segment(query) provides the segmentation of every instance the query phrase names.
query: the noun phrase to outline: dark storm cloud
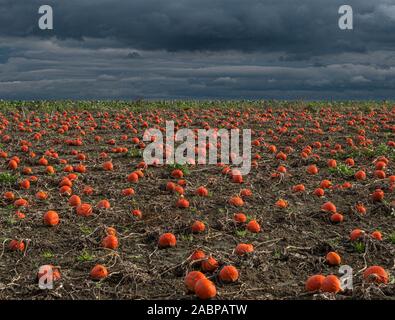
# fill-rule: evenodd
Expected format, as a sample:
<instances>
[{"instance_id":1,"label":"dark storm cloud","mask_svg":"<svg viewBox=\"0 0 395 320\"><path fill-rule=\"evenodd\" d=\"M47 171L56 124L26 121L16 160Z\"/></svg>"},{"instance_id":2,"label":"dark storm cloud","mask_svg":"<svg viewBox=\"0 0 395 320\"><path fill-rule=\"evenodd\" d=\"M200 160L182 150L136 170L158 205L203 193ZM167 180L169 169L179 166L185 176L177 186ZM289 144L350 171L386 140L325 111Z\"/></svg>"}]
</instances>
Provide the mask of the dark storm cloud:
<instances>
[{"instance_id":1,"label":"dark storm cloud","mask_svg":"<svg viewBox=\"0 0 395 320\"><path fill-rule=\"evenodd\" d=\"M395 26L395 3L391 0L349 0L345 1L331 0L199 0L47 0L0 0L0 98L11 99L73 98L83 99L162 98L255 98L316 99L374 99L395 98L395 43L393 33ZM354 8L354 31L341 31L338 27L338 7L346 3ZM38 30L38 7L48 3L54 8L54 30Z\"/></svg>"},{"instance_id":2,"label":"dark storm cloud","mask_svg":"<svg viewBox=\"0 0 395 320\"><path fill-rule=\"evenodd\" d=\"M15 35L20 36L34 35L43 36L56 36L61 39L73 38L82 40L84 37L117 39L121 44L147 50L160 49L173 51L184 50L231 50L262 51L285 50L299 55L292 56L306 58L312 54L345 51L363 52L370 49L394 48L392 32L395 21L395 7L390 0L348 0L347 3L353 6L355 13L355 30L351 32L340 31L338 27L338 8L345 1L335 0L311 0L295 1L273 0L167 0L90 0L46 1L53 7L55 15L55 31L42 31L37 28L38 7L44 3L40 0L19 1L11 0L0 0L0 33L5 36Z\"/></svg>"}]
</instances>

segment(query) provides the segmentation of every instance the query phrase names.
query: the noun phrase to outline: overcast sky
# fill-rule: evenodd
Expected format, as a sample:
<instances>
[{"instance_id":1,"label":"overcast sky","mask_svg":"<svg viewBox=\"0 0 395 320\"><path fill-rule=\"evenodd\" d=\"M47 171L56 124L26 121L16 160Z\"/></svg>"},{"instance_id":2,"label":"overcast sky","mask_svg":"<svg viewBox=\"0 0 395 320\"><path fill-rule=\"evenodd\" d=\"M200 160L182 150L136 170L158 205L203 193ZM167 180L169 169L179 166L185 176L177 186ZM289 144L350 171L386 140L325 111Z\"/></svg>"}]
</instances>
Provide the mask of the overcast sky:
<instances>
[{"instance_id":1,"label":"overcast sky","mask_svg":"<svg viewBox=\"0 0 395 320\"><path fill-rule=\"evenodd\" d=\"M186 98L237 99L395 99L395 0L162 0L0 0L0 99L57 99L61 98L86 99L182 99ZM350 4L354 11L354 30L341 31L338 26L338 7L343 4ZM45 4L52 5L54 12L54 29L43 31L38 28L38 8Z\"/></svg>"}]
</instances>

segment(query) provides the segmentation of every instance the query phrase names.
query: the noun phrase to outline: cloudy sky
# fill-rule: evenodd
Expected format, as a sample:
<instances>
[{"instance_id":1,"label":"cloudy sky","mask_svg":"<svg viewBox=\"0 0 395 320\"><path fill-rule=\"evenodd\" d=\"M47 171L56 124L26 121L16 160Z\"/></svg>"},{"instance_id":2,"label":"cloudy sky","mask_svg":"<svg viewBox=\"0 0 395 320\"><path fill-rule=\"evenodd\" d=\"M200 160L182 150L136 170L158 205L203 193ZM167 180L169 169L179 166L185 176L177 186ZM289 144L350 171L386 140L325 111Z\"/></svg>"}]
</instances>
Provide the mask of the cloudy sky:
<instances>
[{"instance_id":1,"label":"cloudy sky","mask_svg":"<svg viewBox=\"0 0 395 320\"><path fill-rule=\"evenodd\" d=\"M395 99L395 0L134 0L0 0L0 99L57 99L61 98L86 99L182 99L186 98L213 99L378 99ZM338 7L343 4L351 5L354 12L354 30L341 31L338 26ZM38 28L38 8L45 4L51 5L54 12L54 29L43 31Z\"/></svg>"}]
</instances>

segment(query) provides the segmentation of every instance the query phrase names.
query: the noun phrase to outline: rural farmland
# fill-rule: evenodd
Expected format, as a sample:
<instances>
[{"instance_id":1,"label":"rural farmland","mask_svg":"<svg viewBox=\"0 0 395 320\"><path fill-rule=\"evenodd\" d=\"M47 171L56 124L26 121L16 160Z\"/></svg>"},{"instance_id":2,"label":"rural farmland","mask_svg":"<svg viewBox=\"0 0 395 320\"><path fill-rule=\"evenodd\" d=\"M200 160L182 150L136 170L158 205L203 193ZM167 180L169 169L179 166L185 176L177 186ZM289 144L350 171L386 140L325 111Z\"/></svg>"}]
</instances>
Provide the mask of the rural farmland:
<instances>
[{"instance_id":1,"label":"rural farmland","mask_svg":"<svg viewBox=\"0 0 395 320\"><path fill-rule=\"evenodd\" d=\"M210 101L142 101L132 102L72 101L9 102L1 101L0 110L0 299L216 299L220 300L251 299L267 300L276 299L394 299L395 291L395 104L388 102L342 102ZM186 164L146 164L142 153L149 143L143 137L147 129L154 128L164 131L165 121L174 121L176 129L251 129L251 171L246 175L239 175L231 163L201 165L191 161ZM352 283L345 288L339 270L341 265L351 272ZM40 289L39 281L51 272L52 289ZM204 149L215 148L214 144L205 144ZM194 145L195 155L203 151Z\"/></svg>"}]
</instances>

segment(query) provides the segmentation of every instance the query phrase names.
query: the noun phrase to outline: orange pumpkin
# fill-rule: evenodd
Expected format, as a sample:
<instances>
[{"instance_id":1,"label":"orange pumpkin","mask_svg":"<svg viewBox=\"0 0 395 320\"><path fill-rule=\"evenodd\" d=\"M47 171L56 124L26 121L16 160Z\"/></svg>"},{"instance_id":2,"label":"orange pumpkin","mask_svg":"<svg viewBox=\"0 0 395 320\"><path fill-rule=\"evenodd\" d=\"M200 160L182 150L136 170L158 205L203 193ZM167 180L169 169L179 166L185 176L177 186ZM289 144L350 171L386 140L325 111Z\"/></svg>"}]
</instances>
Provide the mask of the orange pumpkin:
<instances>
[{"instance_id":1,"label":"orange pumpkin","mask_svg":"<svg viewBox=\"0 0 395 320\"><path fill-rule=\"evenodd\" d=\"M213 282L207 279L201 279L196 282L196 284L194 290L196 294L200 299L205 300L212 298L216 296L216 288Z\"/></svg>"},{"instance_id":2,"label":"orange pumpkin","mask_svg":"<svg viewBox=\"0 0 395 320\"><path fill-rule=\"evenodd\" d=\"M321 206L321 210L323 211L336 213L337 211L337 209L335 205L331 202L327 202L325 203Z\"/></svg>"},{"instance_id":3,"label":"orange pumpkin","mask_svg":"<svg viewBox=\"0 0 395 320\"><path fill-rule=\"evenodd\" d=\"M218 276L221 281L226 282L233 282L237 281L239 277L239 273L237 269L233 266L229 265L225 266L220 270L220 271Z\"/></svg>"},{"instance_id":4,"label":"orange pumpkin","mask_svg":"<svg viewBox=\"0 0 395 320\"><path fill-rule=\"evenodd\" d=\"M92 268L92 269L90 273L91 278L95 280L100 280L105 279L108 275L108 271L106 267L102 265L98 264Z\"/></svg>"},{"instance_id":5,"label":"orange pumpkin","mask_svg":"<svg viewBox=\"0 0 395 320\"><path fill-rule=\"evenodd\" d=\"M337 266L335 265L340 265L341 261L341 259L340 255L335 252L329 252L326 256L326 262L330 265Z\"/></svg>"},{"instance_id":6,"label":"orange pumpkin","mask_svg":"<svg viewBox=\"0 0 395 320\"><path fill-rule=\"evenodd\" d=\"M98 208L101 209L109 209L111 207L110 202L106 199L102 199L104 200L99 201L97 205Z\"/></svg>"},{"instance_id":7,"label":"orange pumpkin","mask_svg":"<svg viewBox=\"0 0 395 320\"><path fill-rule=\"evenodd\" d=\"M359 229L354 229L350 234L350 240L353 241L354 241L364 236L365 232L363 230Z\"/></svg>"},{"instance_id":8,"label":"orange pumpkin","mask_svg":"<svg viewBox=\"0 0 395 320\"><path fill-rule=\"evenodd\" d=\"M85 217L90 216L93 214L93 210L91 205L87 203L83 203L76 207L76 211L78 215L83 216Z\"/></svg>"},{"instance_id":9,"label":"orange pumpkin","mask_svg":"<svg viewBox=\"0 0 395 320\"><path fill-rule=\"evenodd\" d=\"M52 272L52 279L53 281L57 281L61 279L61 274L58 268L57 268L52 265L44 265L40 267L41 272L40 270L37 274L37 279L39 280L44 276L46 275L48 271L46 270L51 270Z\"/></svg>"},{"instance_id":10,"label":"orange pumpkin","mask_svg":"<svg viewBox=\"0 0 395 320\"><path fill-rule=\"evenodd\" d=\"M237 255L245 255L253 252L254 250L254 248L252 244L249 244L241 243L236 246L235 251Z\"/></svg>"},{"instance_id":11,"label":"orange pumpkin","mask_svg":"<svg viewBox=\"0 0 395 320\"><path fill-rule=\"evenodd\" d=\"M118 248L119 242L118 244L118 239L115 235L109 234L102 240L102 246L105 248L114 250Z\"/></svg>"},{"instance_id":12,"label":"orange pumpkin","mask_svg":"<svg viewBox=\"0 0 395 320\"><path fill-rule=\"evenodd\" d=\"M259 224L256 220L251 220L247 225L247 230L253 233L259 233L261 229L260 225Z\"/></svg>"},{"instance_id":13,"label":"orange pumpkin","mask_svg":"<svg viewBox=\"0 0 395 320\"><path fill-rule=\"evenodd\" d=\"M245 223L247 220L247 218L245 214L241 213L236 213L234 216L234 220L239 223Z\"/></svg>"},{"instance_id":14,"label":"orange pumpkin","mask_svg":"<svg viewBox=\"0 0 395 320\"><path fill-rule=\"evenodd\" d=\"M24 251L25 247L25 245L23 241L13 240L11 240L8 247L12 251Z\"/></svg>"},{"instance_id":15,"label":"orange pumpkin","mask_svg":"<svg viewBox=\"0 0 395 320\"><path fill-rule=\"evenodd\" d=\"M54 226L59 224L59 216L57 212L55 211L50 210L45 213L43 219L44 217L44 223L49 226Z\"/></svg>"},{"instance_id":16,"label":"orange pumpkin","mask_svg":"<svg viewBox=\"0 0 395 320\"><path fill-rule=\"evenodd\" d=\"M81 200L79 196L75 195L73 195L69 198L68 202L70 206L75 207L79 206L81 204Z\"/></svg>"},{"instance_id":17,"label":"orange pumpkin","mask_svg":"<svg viewBox=\"0 0 395 320\"><path fill-rule=\"evenodd\" d=\"M341 288L341 283L338 277L334 275L330 275L326 276L322 284L321 289L323 292L336 293L337 293L343 290Z\"/></svg>"},{"instance_id":18,"label":"orange pumpkin","mask_svg":"<svg viewBox=\"0 0 395 320\"><path fill-rule=\"evenodd\" d=\"M206 260L202 261L201 266L203 271L206 272L213 272L217 269L219 265L216 259L212 257L208 257Z\"/></svg>"},{"instance_id":19,"label":"orange pumpkin","mask_svg":"<svg viewBox=\"0 0 395 320\"><path fill-rule=\"evenodd\" d=\"M188 290L188 291L193 292L195 292L195 286L198 280L199 281L201 279L206 279L206 276L202 273L199 271L191 271L186 275L184 279L184 283Z\"/></svg>"},{"instance_id":20,"label":"orange pumpkin","mask_svg":"<svg viewBox=\"0 0 395 320\"><path fill-rule=\"evenodd\" d=\"M160 248L176 247L176 238L174 234L170 233L165 233L160 236L158 244Z\"/></svg>"},{"instance_id":21,"label":"orange pumpkin","mask_svg":"<svg viewBox=\"0 0 395 320\"><path fill-rule=\"evenodd\" d=\"M244 204L244 202L242 198L238 196L234 196L230 198L229 203L234 206L239 207L243 206Z\"/></svg>"},{"instance_id":22,"label":"orange pumpkin","mask_svg":"<svg viewBox=\"0 0 395 320\"><path fill-rule=\"evenodd\" d=\"M200 196L207 197L209 193L208 194L208 190L204 187L203 186L199 187L196 191L196 194Z\"/></svg>"},{"instance_id":23,"label":"orange pumpkin","mask_svg":"<svg viewBox=\"0 0 395 320\"><path fill-rule=\"evenodd\" d=\"M363 276L364 280L368 282L372 282L379 283L387 284L389 278L387 273L383 267L379 266L371 266L364 271Z\"/></svg>"},{"instance_id":24,"label":"orange pumpkin","mask_svg":"<svg viewBox=\"0 0 395 320\"><path fill-rule=\"evenodd\" d=\"M313 292L318 291L320 290L325 279L325 276L324 276L320 274L316 274L318 275L314 275L308 278L305 284L305 287L306 291Z\"/></svg>"}]
</instances>

